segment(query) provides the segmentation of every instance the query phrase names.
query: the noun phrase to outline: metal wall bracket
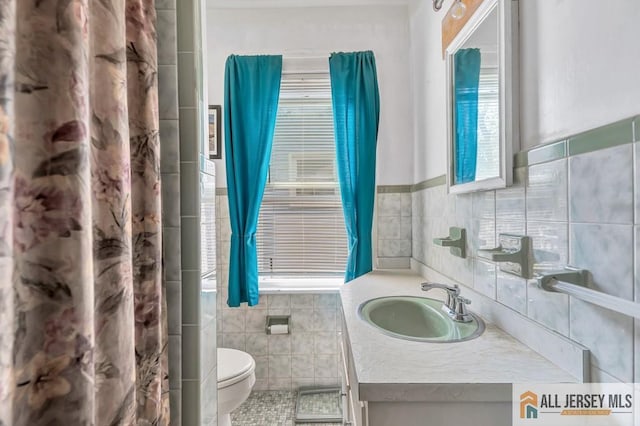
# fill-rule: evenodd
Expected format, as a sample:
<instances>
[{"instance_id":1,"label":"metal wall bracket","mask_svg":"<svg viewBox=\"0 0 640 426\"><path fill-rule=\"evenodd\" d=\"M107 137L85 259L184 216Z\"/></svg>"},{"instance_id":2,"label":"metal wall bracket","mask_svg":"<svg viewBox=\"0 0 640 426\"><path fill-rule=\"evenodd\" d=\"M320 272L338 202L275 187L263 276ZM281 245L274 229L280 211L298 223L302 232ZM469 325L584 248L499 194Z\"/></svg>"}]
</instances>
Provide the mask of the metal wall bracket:
<instances>
[{"instance_id":1,"label":"metal wall bracket","mask_svg":"<svg viewBox=\"0 0 640 426\"><path fill-rule=\"evenodd\" d=\"M450 253L455 256L463 258L466 258L466 231L464 228L454 227L449 227L449 237L435 238L433 239L433 243L436 245L450 248Z\"/></svg>"},{"instance_id":2,"label":"metal wall bracket","mask_svg":"<svg viewBox=\"0 0 640 426\"><path fill-rule=\"evenodd\" d=\"M530 237L517 235L505 234L499 234L499 246L492 249L481 249L476 252L478 257L500 263L499 267L501 271L513 274L528 279L533 277L533 257L532 242Z\"/></svg>"},{"instance_id":3,"label":"metal wall bracket","mask_svg":"<svg viewBox=\"0 0 640 426\"><path fill-rule=\"evenodd\" d=\"M567 266L564 270L547 273L541 275L537 277L537 284L539 288L552 292L561 292L554 287L557 281L564 282L584 287L589 287L592 283L592 276L588 270L580 269Z\"/></svg>"}]
</instances>

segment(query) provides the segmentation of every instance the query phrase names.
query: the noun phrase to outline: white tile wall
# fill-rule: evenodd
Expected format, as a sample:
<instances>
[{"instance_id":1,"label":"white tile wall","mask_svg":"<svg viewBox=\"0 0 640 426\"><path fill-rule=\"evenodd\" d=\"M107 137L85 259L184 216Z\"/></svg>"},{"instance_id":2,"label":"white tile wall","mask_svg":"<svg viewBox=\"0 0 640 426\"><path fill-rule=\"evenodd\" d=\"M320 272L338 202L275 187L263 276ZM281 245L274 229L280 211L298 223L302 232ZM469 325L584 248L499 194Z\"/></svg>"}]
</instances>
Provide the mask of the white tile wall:
<instances>
[{"instance_id":1,"label":"white tile wall","mask_svg":"<svg viewBox=\"0 0 640 426\"><path fill-rule=\"evenodd\" d=\"M176 113L178 106L177 89L177 32L175 2L167 1L160 1L155 3L157 19L159 86L158 98L161 152L162 210L163 237L165 241L180 241L180 203L174 202L179 193L180 175L180 150L179 123ZM182 312L181 249L179 244L169 245L165 244L163 248L164 272L164 282L167 291L169 372L170 402L170 421L172 425L180 426L182 413Z\"/></svg>"},{"instance_id":2,"label":"white tile wall","mask_svg":"<svg viewBox=\"0 0 640 426\"><path fill-rule=\"evenodd\" d=\"M218 237L218 346L243 350L252 355L256 362L256 379L255 390L294 390L301 386L322 385L336 385L340 383L338 365L339 354L338 349L339 332L341 328L340 307L337 294L277 294L261 295L259 305L250 308L244 305L238 308L230 308L226 305L228 278L228 256L230 236L230 229L227 197L221 194L217 197L217 209L219 216L217 233ZM290 335L267 335L265 331L266 315L290 315ZM400 212L400 202L396 208Z\"/></svg>"},{"instance_id":3,"label":"white tile wall","mask_svg":"<svg viewBox=\"0 0 640 426\"><path fill-rule=\"evenodd\" d=\"M609 310L575 299L571 299L570 306L570 338L582 344L590 349L592 365L623 382L633 382L633 319Z\"/></svg>"},{"instance_id":4,"label":"white tile wall","mask_svg":"<svg viewBox=\"0 0 640 426\"><path fill-rule=\"evenodd\" d=\"M596 151L569 158L569 177L571 183L569 187L570 211L571 222L633 224L634 213L633 198L633 144L628 144L612 148Z\"/></svg>"},{"instance_id":5,"label":"white tile wall","mask_svg":"<svg viewBox=\"0 0 640 426\"><path fill-rule=\"evenodd\" d=\"M634 182L640 182L640 161L633 162L633 146L629 144L523 168L517 169L514 188L473 194L447 195L445 185L412 193L412 259L468 286L548 329L561 334L589 348L592 353L592 379L629 382L640 379L640 329L633 319L560 294L544 292L538 289L534 280L527 280L500 272L492 263L475 259L475 250L495 245L497 234L503 232L520 234L525 233L533 238L535 270L539 272L553 270L568 265L589 269L593 274L594 288L612 295L640 301L640 257L639 196L634 196ZM447 226L461 226L467 228L470 259L464 260L451 256L448 251L432 244L432 238L444 235Z\"/></svg>"},{"instance_id":6,"label":"white tile wall","mask_svg":"<svg viewBox=\"0 0 640 426\"><path fill-rule=\"evenodd\" d=\"M382 265L394 265L387 259L403 258L410 259L412 252L412 247L411 243L412 235L412 209L411 194L407 192L405 193L377 193L377 208L376 212L377 224L377 255Z\"/></svg>"},{"instance_id":7,"label":"white tile wall","mask_svg":"<svg viewBox=\"0 0 640 426\"><path fill-rule=\"evenodd\" d=\"M200 332L201 352L200 356L201 372L201 425L213 425L217 424L217 353L216 330L216 308L217 304L215 292L201 292L201 327Z\"/></svg>"},{"instance_id":8,"label":"white tile wall","mask_svg":"<svg viewBox=\"0 0 640 426\"><path fill-rule=\"evenodd\" d=\"M527 287L526 280L517 276L499 271L497 275L497 283L496 287L497 293L497 300L506 306L524 315L527 315Z\"/></svg>"},{"instance_id":9,"label":"white tile wall","mask_svg":"<svg viewBox=\"0 0 640 426\"><path fill-rule=\"evenodd\" d=\"M527 221L567 221L568 216L567 186L568 182L567 173L567 159L562 159L547 163L530 166L527 172L526 185L526 217Z\"/></svg>"},{"instance_id":10,"label":"white tile wall","mask_svg":"<svg viewBox=\"0 0 640 426\"><path fill-rule=\"evenodd\" d=\"M515 185L507 189L473 194L447 195L445 185L409 193L378 193L377 210L377 257L403 258L407 256L441 273L470 287L545 328L587 346L592 352L591 376L593 381L640 381L640 325L630 318L563 295L539 290L535 282L501 272L494 263L475 258L476 249L496 246L498 233L526 234L533 238L535 270L539 272L558 269L567 264L588 269L593 273L595 288L611 294L640 301L640 227L638 223L640 203L634 200L634 180L640 183L638 167L633 161L631 144L515 170ZM257 389L291 389L303 385L337 383L339 374L337 337L340 325L338 296L321 294L269 295L255 308L228 309L225 305L226 292L221 286L219 295L218 338L221 345L245 349L257 359ZM467 228L469 256L466 260L451 256L448 250L432 245L432 238L447 235L449 225ZM226 283L229 233L226 197L218 196L218 211L226 220L220 221L219 284ZM267 313L284 313L292 315L292 334L287 336L265 336L264 323Z\"/></svg>"}]
</instances>

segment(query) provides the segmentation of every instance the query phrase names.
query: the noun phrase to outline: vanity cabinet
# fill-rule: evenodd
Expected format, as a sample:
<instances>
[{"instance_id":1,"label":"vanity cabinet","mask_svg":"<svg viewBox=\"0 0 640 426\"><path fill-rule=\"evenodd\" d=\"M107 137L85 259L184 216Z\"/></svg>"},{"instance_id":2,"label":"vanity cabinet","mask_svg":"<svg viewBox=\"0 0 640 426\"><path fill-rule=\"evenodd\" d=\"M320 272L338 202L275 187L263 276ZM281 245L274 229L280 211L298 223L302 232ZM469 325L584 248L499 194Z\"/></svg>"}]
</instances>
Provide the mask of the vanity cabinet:
<instances>
[{"instance_id":1,"label":"vanity cabinet","mask_svg":"<svg viewBox=\"0 0 640 426\"><path fill-rule=\"evenodd\" d=\"M373 299L392 296L419 297L425 295L420 286L424 278L410 271L373 271L340 288L342 311L342 332L340 342L343 383L343 413L345 425L357 426L511 426L514 407L512 403L512 383L575 383L577 379L490 323L479 337L467 341L451 343L416 342L387 336L360 317L361 307ZM572 343L563 341L562 346L580 366L577 371L583 371L588 362L588 352ZM481 296L475 293L473 299L477 302Z\"/></svg>"},{"instance_id":2,"label":"vanity cabinet","mask_svg":"<svg viewBox=\"0 0 640 426\"><path fill-rule=\"evenodd\" d=\"M391 384L383 384L384 392L377 395L374 390L372 400L363 399L360 392L361 386L357 379L347 331L343 324L343 329L340 345L342 368L343 425L350 426L449 426L453 424L460 426L476 426L480 425L503 426L511 426L511 402L504 400L470 401L452 401L451 391L444 384L441 389L443 394L438 397L438 391L430 393L429 398L423 398L423 392L414 387L415 391L405 386L395 386ZM395 395L391 397L382 395L390 390Z\"/></svg>"},{"instance_id":3,"label":"vanity cabinet","mask_svg":"<svg viewBox=\"0 0 640 426\"><path fill-rule=\"evenodd\" d=\"M343 425L354 426L364 426L369 424L368 420L367 401L360 401L359 394L358 383L355 374L355 369L353 363L353 358L349 350L349 345L346 331L343 324L343 329L342 336L340 340L340 347L342 374L343 421Z\"/></svg>"}]
</instances>

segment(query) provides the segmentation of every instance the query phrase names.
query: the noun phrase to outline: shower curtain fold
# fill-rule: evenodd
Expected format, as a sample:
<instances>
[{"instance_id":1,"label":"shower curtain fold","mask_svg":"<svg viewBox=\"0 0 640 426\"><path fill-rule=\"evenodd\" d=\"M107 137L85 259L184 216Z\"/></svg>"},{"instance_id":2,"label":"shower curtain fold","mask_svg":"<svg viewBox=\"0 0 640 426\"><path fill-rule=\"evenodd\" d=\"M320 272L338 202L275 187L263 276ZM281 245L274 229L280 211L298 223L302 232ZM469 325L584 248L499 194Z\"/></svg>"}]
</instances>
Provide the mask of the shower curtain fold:
<instances>
[{"instance_id":1,"label":"shower curtain fold","mask_svg":"<svg viewBox=\"0 0 640 426\"><path fill-rule=\"evenodd\" d=\"M15 0L0 0L0 9L2 16L0 23L0 43L0 325L0 393L0 425L5 426L12 425L13 409L13 393L15 386L13 367L14 316L13 265L13 213L12 209L13 197L13 164L11 152L13 136L11 124L14 120L13 91L14 65L12 60L15 50Z\"/></svg>"},{"instance_id":2,"label":"shower curtain fold","mask_svg":"<svg viewBox=\"0 0 640 426\"><path fill-rule=\"evenodd\" d=\"M169 425L166 312L162 279L159 129L155 13L153 0L122 0L91 2L84 0L45 0L37 2L0 0L0 324L0 425Z\"/></svg>"}]
</instances>

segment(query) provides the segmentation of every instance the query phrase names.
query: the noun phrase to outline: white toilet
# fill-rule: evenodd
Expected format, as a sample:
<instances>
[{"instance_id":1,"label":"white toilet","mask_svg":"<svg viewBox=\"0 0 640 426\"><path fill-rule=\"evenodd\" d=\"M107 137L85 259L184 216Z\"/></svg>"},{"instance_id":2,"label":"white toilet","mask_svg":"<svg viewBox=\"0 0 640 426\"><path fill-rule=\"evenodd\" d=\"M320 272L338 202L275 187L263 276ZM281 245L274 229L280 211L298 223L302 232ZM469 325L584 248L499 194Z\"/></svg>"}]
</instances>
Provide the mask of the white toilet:
<instances>
[{"instance_id":1,"label":"white toilet","mask_svg":"<svg viewBox=\"0 0 640 426\"><path fill-rule=\"evenodd\" d=\"M218 426L231 426L230 413L237 408L248 398L255 383L255 361L252 356L245 352L233 349L223 348L217 348L217 375L218 397Z\"/></svg>"}]
</instances>

